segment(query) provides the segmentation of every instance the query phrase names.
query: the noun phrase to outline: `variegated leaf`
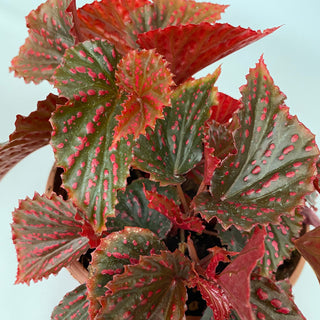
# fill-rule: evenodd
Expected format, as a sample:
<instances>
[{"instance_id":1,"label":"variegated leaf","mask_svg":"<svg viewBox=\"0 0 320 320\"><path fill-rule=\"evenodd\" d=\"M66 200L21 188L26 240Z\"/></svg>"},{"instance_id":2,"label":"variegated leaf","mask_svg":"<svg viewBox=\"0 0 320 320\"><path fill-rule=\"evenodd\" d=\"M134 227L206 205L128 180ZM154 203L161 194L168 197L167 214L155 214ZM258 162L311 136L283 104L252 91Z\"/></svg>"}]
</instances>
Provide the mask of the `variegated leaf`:
<instances>
[{"instance_id":1,"label":"variegated leaf","mask_svg":"<svg viewBox=\"0 0 320 320\"><path fill-rule=\"evenodd\" d=\"M82 284L75 289L67 293L59 304L54 309L51 316L51 320L63 320L67 319L78 320L89 320L88 306L89 308L89 302L87 298L87 289L86 284Z\"/></svg>"},{"instance_id":2,"label":"variegated leaf","mask_svg":"<svg viewBox=\"0 0 320 320\"><path fill-rule=\"evenodd\" d=\"M125 265L134 264L138 263L140 255L146 255L159 254L161 250L166 250L165 245L160 241L158 237L149 230L135 227L126 227L124 230L112 233L101 240L100 246L96 249L92 255L92 262L90 268L90 275L87 283L88 291L88 296L90 303L89 312L92 319L95 317L101 307L100 301L108 289L105 286L113 279L114 275L122 273Z\"/></svg>"},{"instance_id":3,"label":"variegated leaf","mask_svg":"<svg viewBox=\"0 0 320 320\"><path fill-rule=\"evenodd\" d=\"M18 115L15 124L16 129L9 137L9 141L1 145L0 150L0 180L19 162L31 153L48 144L51 137L52 128L49 121L52 112L56 109L59 104L65 104L66 99L55 96L57 95L49 94L45 100L38 102L37 110L31 113L26 117Z\"/></svg>"},{"instance_id":4,"label":"variegated leaf","mask_svg":"<svg viewBox=\"0 0 320 320\"><path fill-rule=\"evenodd\" d=\"M26 19L29 35L24 44L20 49L19 54L12 61L11 71L14 71L16 77L23 77L26 82L31 82L38 83L44 80L50 81L55 69L59 64L66 49L74 45L74 39L70 32L73 24L72 14L68 13L67 9L73 0L48 0L36 9L30 12Z\"/></svg>"},{"instance_id":5,"label":"variegated leaf","mask_svg":"<svg viewBox=\"0 0 320 320\"><path fill-rule=\"evenodd\" d=\"M175 76L174 80L176 84L180 84L197 72L209 65L230 54L262 38L276 30L278 28L268 29L262 32L238 27L234 27L228 24L222 24L216 23L212 25L205 22L197 25L193 24L189 24L180 26L172 26L162 29L153 30L139 35L137 42L141 48L147 49L151 49L155 48L170 64L170 69Z\"/></svg>"},{"instance_id":6,"label":"variegated leaf","mask_svg":"<svg viewBox=\"0 0 320 320\"><path fill-rule=\"evenodd\" d=\"M158 120L154 130L147 128L147 132L146 136L140 136L134 149L134 163L138 168L151 174L151 179L167 184L176 184L185 181L183 175L192 169L202 158L203 146L202 148L203 125L209 114L209 107L215 102L215 89L213 86L221 69L218 69L215 73L204 78L187 82L175 90L171 98L172 104L172 108L165 108L165 116L164 120Z\"/></svg>"},{"instance_id":7,"label":"variegated leaf","mask_svg":"<svg viewBox=\"0 0 320 320\"><path fill-rule=\"evenodd\" d=\"M175 188L170 186L164 187L160 187L158 183L145 179L141 179L132 182L124 191L119 190L118 195L118 203L116 206L116 217L109 217L106 224L108 232L113 232L121 230L126 226L139 227L151 230L154 233L161 239L165 238L172 226L170 220L162 214L157 211L148 207L148 201L146 198L144 190L154 191L161 195L164 195L170 199L172 199L177 202L178 198L177 192Z\"/></svg>"},{"instance_id":8,"label":"variegated leaf","mask_svg":"<svg viewBox=\"0 0 320 320\"><path fill-rule=\"evenodd\" d=\"M225 229L234 224L241 230L250 230L256 224L278 223L280 215L293 213L296 207L304 203L304 196L312 192L313 188L312 180L315 172L315 162L320 152L315 144L314 135L299 122L296 117L290 115L287 107L282 104L285 97L275 85L266 67L262 58L255 68L251 69L247 78L248 84L242 88L242 102L244 106L238 114L240 121L241 128L235 132L234 138L238 154L228 156L214 172L211 183L211 193L202 193L195 200L195 209L207 220L217 217Z\"/></svg>"},{"instance_id":9,"label":"variegated leaf","mask_svg":"<svg viewBox=\"0 0 320 320\"><path fill-rule=\"evenodd\" d=\"M119 97L118 89L115 83L115 70L120 57L108 42L100 40L83 42L67 51L63 62L55 74L55 83L61 94L71 100L66 105L59 108L54 114L51 120L53 127L52 143L58 165L64 168L63 181L64 186L80 207L84 208L96 232L101 232L105 227L106 216L114 215L117 190L125 187L131 159L132 148L130 139L126 140L122 139L117 143L116 148L112 147L114 143L114 129L117 124L115 117L120 114L124 97Z\"/></svg>"},{"instance_id":10,"label":"variegated leaf","mask_svg":"<svg viewBox=\"0 0 320 320\"><path fill-rule=\"evenodd\" d=\"M126 137L131 134L136 138L141 134L145 134L146 127L154 128L156 119L163 119L163 107L170 105L171 88L174 84L172 80L172 76L167 67L167 62L158 54L153 50L145 50L137 51L133 50L120 60L116 73L117 84L129 97L123 104L123 110L121 115L117 116L118 124L114 130L114 142L116 142L122 137Z\"/></svg>"},{"instance_id":11,"label":"variegated leaf","mask_svg":"<svg viewBox=\"0 0 320 320\"><path fill-rule=\"evenodd\" d=\"M186 286L191 276L192 265L190 260L177 250L173 253L166 251L162 251L161 255L141 256L138 264L126 266L123 274L115 276L113 280L107 284L108 289L110 290L102 300L102 308L95 320L110 319L144 319L153 318L182 320L185 316L185 305L187 297Z\"/></svg>"},{"instance_id":12,"label":"variegated leaf","mask_svg":"<svg viewBox=\"0 0 320 320\"><path fill-rule=\"evenodd\" d=\"M83 221L81 219L83 213L76 208L71 201L65 201L61 198L53 194L52 199L36 194L32 200L28 198L20 202L19 207L13 213L12 234L17 253L18 261L18 269L16 283L25 283L29 284L32 279L35 282L47 277L51 274L57 274L60 270L79 258L89 247L89 239L82 236Z\"/></svg>"}]
</instances>

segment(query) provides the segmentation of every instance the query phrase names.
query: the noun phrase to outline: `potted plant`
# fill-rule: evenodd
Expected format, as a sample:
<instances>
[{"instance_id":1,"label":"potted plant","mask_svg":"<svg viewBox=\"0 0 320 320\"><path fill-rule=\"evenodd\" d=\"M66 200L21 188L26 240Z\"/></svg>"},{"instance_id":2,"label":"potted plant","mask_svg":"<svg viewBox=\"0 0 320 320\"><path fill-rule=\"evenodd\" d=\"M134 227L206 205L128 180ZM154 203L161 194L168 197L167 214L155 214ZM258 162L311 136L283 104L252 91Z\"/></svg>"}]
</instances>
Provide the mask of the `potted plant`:
<instances>
[{"instance_id":1,"label":"potted plant","mask_svg":"<svg viewBox=\"0 0 320 320\"><path fill-rule=\"evenodd\" d=\"M27 155L46 144L51 144L56 161L46 192L21 201L13 214L12 233L18 259L17 283L37 282L66 267L81 284L65 296L53 311L51 319L182 319L196 315L204 319L305 319L293 301L290 282L291 264L298 251L306 258L319 276L319 260L317 253L319 228L306 232L307 226L319 224L314 212L314 196L319 189L317 171L319 152L314 135L290 113L284 101L286 97L275 84L262 57L248 73L241 91L242 98L237 100L219 91L214 85L222 68L200 79L192 78L195 73L223 57L273 32L278 28L256 31L217 22L227 6L183 0L117 0L96 2L77 8L74 0L49 0L27 15L29 35L10 69L27 82L38 83L47 79L59 92L58 96L50 93L28 117L17 117L15 131L0 149L2 176Z\"/></svg>"}]
</instances>

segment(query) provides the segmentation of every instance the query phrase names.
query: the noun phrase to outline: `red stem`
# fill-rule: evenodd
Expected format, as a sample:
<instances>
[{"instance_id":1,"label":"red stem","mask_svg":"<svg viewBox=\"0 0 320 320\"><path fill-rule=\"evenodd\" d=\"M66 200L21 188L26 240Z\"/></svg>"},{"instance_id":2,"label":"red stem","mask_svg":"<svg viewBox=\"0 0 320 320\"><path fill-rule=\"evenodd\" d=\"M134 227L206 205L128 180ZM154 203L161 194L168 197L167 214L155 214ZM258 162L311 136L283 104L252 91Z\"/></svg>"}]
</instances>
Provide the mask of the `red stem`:
<instances>
[{"instance_id":1,"label":"red stem","mask_svg":"<svg viewBox=\"0 0 320 320\"><path fill-rule=\"evenodd\" d=\"M74 29L73 27L75 38L75 44L82 42L86 40L82 35L80 29L80 23L78 17L76 5L76 0L72 0L67 10L68 11L72 13L73 17Z\"/></svg>"}]
</instances>

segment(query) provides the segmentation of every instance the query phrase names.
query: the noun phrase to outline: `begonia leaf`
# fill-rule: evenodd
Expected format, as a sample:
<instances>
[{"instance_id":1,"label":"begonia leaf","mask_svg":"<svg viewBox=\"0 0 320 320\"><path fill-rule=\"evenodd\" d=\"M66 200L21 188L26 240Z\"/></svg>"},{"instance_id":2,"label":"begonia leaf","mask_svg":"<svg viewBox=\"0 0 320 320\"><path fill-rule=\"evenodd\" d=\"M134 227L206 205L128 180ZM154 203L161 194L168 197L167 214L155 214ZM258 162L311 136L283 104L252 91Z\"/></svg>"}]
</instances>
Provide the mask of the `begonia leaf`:
<instances>
[{"instance_id":1,"label":"begonia leaf","mask_svg":"<svg viewBox=\"0 0 320 320\"><path fill-rule=\"evenodd\" d=\"M26 82L31 82L38 83L44 80L50 81L55 69L59 64L66 49L74 45L74 38L70 33L73 23L72 14L68 13L67 9L73 0L48 0L42 4L35 10L31 11L26 20L29 35L24 44L20 49L19 54L12 61L10 70L15 72L15 76L23 77Z\"/></svg>"},{"instance_id":2,"label":"begonia leaf","mask_svg":"<svg viewBox=\"0 0 320 320\"><path fill-rule=\"evenodd\" d=\"M301 254L303 256L313 269L315 273L317 276L319 283L320 281L320 253L319 249L320 245L320 227L318 227L306 233L294 242L295 246Z\"/></svg>"},{"instance_id":3,"label":"begonia leaf","mask_svg":"<svg viewBox=\"0 0 320 320\"><path fill-rule=\"evenodd\" d=\"M211 183L211 193L207 192L201 193L195 200L195 210L209 221L216 216L224 228L234 225L241 230L251 230L254 225L261 224L278 223L281 215L294 213L295 208L304 203L304 196L312 192L313 188L312 180L315 172L315 162L320 152L315 144L314 135L298 121L296 117L290 115L287 107L283 105L285 97L275 85L266 67L262 58L253 70L252 68L247 78L248 84L241 89L243 107L238 113L241 128L235 131L234 137L237 153L229 156L214 172Z\"/></svg>"},{"instance_id":4,"label":"begonia leaf","mask_svg":"<svg viewBox=\"0 0 320 320\"><path fill-rule=\"evenodd\" d=\"M79 206L85 209L86 213L96 232L101 232L105 227L106 217L115 214L116 194L117 190L125 187L131 159L132 148L130 139L126 140L122 139L117 143L116 148L112 148L114 128L118 125L115 117L120 114L124 97L120 97L115 81L115 70L120 57L109 42L99 40L83 42L67 51L63 62L55 74L55 84L62 95L71 100L55 112L51 120L53 126L52 145L54 149L57 165L64 168L63 181L64 186L75 200Z\"/></svg>"},{"instance_id":5,"label":"begonia leaf","mask_svg":"<svg viewBox=\"0 0 320 320\"><path fill-rule=\"evenodd\" d=\"M192 264L190 260L177 250L173 253L168 251L162 251L161 255L141 256L138 264L125 266L125 270L123 274L115 276L112 281L107 284L109 290L104 298L101 299L102 304L102 308L96 318L98 320L107 319L114 320L131 318L132 319L144 319L153 318L182 320L185 316L185 312L187 295L186 285L191 275Z\"/></svg>"},{"instance_id":6,"label":"begonia leaf","mask_svg":"<svg viewBox=\"0 0 320 320\"><path fill-rule=\"evenodd\" d=\"M151 230L154 233L161 239L165 238L165 237L171 229L172 225L170 220L162 214L157 211L148 207L148 201L145 196L144 189L157 192L159 194L164 195L170 199L172 199L177 202L178 197L176 189L170 186L164 187L160 187L158 183L145 179L141 179L132 182L124 191L119 190L118 195L118 203L116 206L116 217L109 217L106 224L108 232L113 232L121 230L126 226L139 227Z\"/></svg>"},{"instance_id":7,"label":"begonia leaf","mask_svg":"<svg viewBox=\"0 0 320 320\"><path fill-rule=\"evenodd\" d=\"M26 117L18 115L15 124L15 130L9 137L9 141L1 145L0 150L0 180L5 176L8 171L12 169L15 165L31 153L48 144L51 137L52 128L49 121L52 112L56 109L58 104L63 104L67 101L63 98L60 98L53 94L49 94L45 100L38 102L37 110L31 113Z\"/></svg>"},{"instance_id":8,"label":"begonia leaf","mask_svg":"<svg viewBox=\"0 0 320 320\"><path fill-rule=\"evenodd\" d=\"M60 270L79 258L84 253L89 249L89 238L81 236L83 223L81 220L83 213L76 208L71 201L65 201L61 198L53 194L52 198L35 194L33 199L27 198L19 203L19 208L13 212L12 234L13 241L15 245L18 259L18 269L16 283L25 283L29 284L32 279L35 282L47 277L51 274L57 274Z\"/></svg>"},{"instance_id":9,"label":"begonia leaf","mask_svg":"<svg viewBox=\"0 0 320 320\"><path fill-rule=\"evenodd\" d=\"M250 281L251 273L256 265L258 260L261 259L264 253L264 240L266 233L265 228L261 229L256 227L249 241L241 252L217 277L218 284L221 286L227 296L231 306L235 309L242 320L253 320L254 318L251 308L250 301Z\"/></svg>"},{"instance_id":10,"label":"begonia leaf","mask_svg":"<svg viewBox=\"0 0 320 320\"><path fill-rule=\"evenodd\" d=\"M221 69L218 69L215 73L204 78L187 82L175 90L171 98L172 108L165 108L163 120L157 120L155 129L147 128L147 132L146 136L140 136L134 149L134 164L140 169L151 174L151 179L162 182L164 184L175 184L183 182L186 179L182 176L192 169L202 158L202 139L203 125L209 113L209 108L214 102L216 90L213 86Z\"/></svg>"},{"instance_id":11,"label":"begonia leaf","mask_svg":"<svg viewBox=\"0 0 320 320\"><path fill-rule=\"evenodd\" d=\"M63 320L67 319L80 320L85 320L89 319L89 315L88 310L89 302L87 298L87 289L86 284L82 284L73 290L67 293L53 311L51 315L51 320Z\"/></svg>"},{"instance_id":12,"label":"begonia leaf","mask_svg":"<svg viewBox=\"0 0 320 320\"><path fill-rule=\"evenodd\" d=\"M241 102L224 93L218 92L217 94L217 98L218 104L212 106L210 111L212 112L208 121L210 124L211 120L213 120L222 124L227 122L231 119L233 114L241 107Z\"/></svg>"},{"instance_id":13,"label":"begonia leaf","mask_svg":"<svg viewBox=\"0 0 320 320\"><path fill-rule=\"evenodd\" d=\"M262 277L255 276L251 281L251 298L252 310L253 310L257 320L299 320L305 320L305 318L295 304L292 297L287 293L278 285L270 279Z\"/></svg>"},{"instance_id":14,"label":"begonia leaf","mask_svg":"<svg viewBox=\"0 0 320 320\"><path fill-rule=\"evenodd\" d=\"M276 272L278 266L286 259L290 258L291 253L295 248L293 241L299 237L300 232L302 228L303 216L297 213L293 216L284 216L280 217L280 224L270 224L266 227L267 235L265 241L265 253L263 258L259 264L260 268L259 273L264 276L270 276L274 272Z\"/></svg>"},{"instance_id":15,"label":"begonia leaf","mask_svg":"<svg viewBox=\"0 0 320 320\"><path fill-rule=\"evenodd\" d=\"M92 253L92 260L89 277L87 284L88 290L88 297L90 302L89 311L92 320L96 315L101 307L100 300L105 294L107 290L106 285L108 282L112 280L114 275L122 273L125 265L138 263L140 255L160 254L160 250L166 250L165 244L164 246L157 236L147 229L132 227L126 227L125 229L118 232L111 233L106 237L101 240L101 245Z\"/></svg>"},{"instance_id":16,"label":"begonia leaf","mask_svg":"<svg viewBox=\"0 0 320 320\"><path fill-rule=\"evenodd\" d=\"M234 27L228 24L222 24L216 23L212 25L205 22L197 25L193 24L178 26L172 26L162 29L153 30L139 35L137 42L141 48L147 49L151 49L155 48L169 63L170 69L175 76L174 80L176 84L180 84L197 72L209 65L230 54L260 39L276 30L278 28L268 29L262 32L238 27Z\"/></svg>"},{"instance_id":17,"label":"begonia leaf","mask_svg":"<svg viewBox=\"0 0 320 320\"><path fill-rule=\"evenodd\" d=\"M166 196L156 193L158 192L145 190L145 194L146 198L149 202L149 208L157 211L166 217L178 228L193 231L201 234L205 227L202 222L201 218L194 216L188 217L184 215L181 211L179 206L174 200L170 199Z\"/></svg>"},{"instance_id":18,"label":"begonia leaf","mask_svg":"<svg viewBox=\"0 0 320 320\"><path fill-rule=\"evenodd\" d=\"M103 0L101 1L95 1L91 4L87 4L78 9L78 15L81 33L88 39L102 38L107 40L114 45L121 54L125 54L132 49L138 48L137 46L127 33L127 25L131 20L130 13L136 9L149 3L149 0Z\"/></svg>"},{"instance_id":19,"label":"begonia leaf","mask_svg":"<svg viewBox=\"0 0 320 320\"><path fill-rule=\"evenodd\" d=\"M154 128L156 119L163 119L163 107L170 105L170 99L171 91L170 87L174 85L171 74L167 67L167 62L158 54L153 50L145 50L137 51L133 50L120 60L116 73L117 85L130 96L123 104L123 110L121 115L117 116L118 124L114 130L114 142L118 141L122 137L126 137L131 133L136 139L141 134L145 134L145 130L147 126Z\"/></svg>"}]
</instances>

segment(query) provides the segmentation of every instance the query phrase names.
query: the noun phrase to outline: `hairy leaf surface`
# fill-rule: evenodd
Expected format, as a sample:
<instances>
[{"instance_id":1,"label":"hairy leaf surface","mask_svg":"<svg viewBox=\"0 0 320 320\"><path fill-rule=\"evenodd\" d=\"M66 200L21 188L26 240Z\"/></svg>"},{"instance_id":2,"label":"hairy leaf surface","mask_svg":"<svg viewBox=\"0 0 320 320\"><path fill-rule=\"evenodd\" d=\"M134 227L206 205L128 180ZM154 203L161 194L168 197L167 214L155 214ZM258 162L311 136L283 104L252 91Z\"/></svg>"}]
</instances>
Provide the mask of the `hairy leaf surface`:
<instances>
[{"instance_id":1,"label":"hairy leaf surface","mask_svg":"<svg viewBox=\"0 0 320 320\"><path fill-rule=\"evenodd\" d=\"M99 320L106 319L114 320L131 318L132 319L138 318L142 319L153 318L182 320L184 318L187 295L185 286L190 277L192 266L190 260L177 250L173 253L166 251L162 251L161 255L141 256L139 263L132 266L126 266L124 273L115 277L107 286L110 290L102 300L102 308L96 319Z\"/></svg>"},{"instance_id":2,"label":"hairy leaf surface","mask_svg":"<svg viewBox=\"0 0 320 320\"><path fill-rule=\"evenodd\" d=\"M80 320L85 320L89 319L89 315L88 310L89 302L87 298L87 289L86 284L82 284L75 289L67 293L59 304L55 308L52 313L51 318L53 320L63 320L67 319Z\"/></svg>"},{"instance_id":3,"label":"hairy leaf surface","mask_svg":"<svg viewBox=\"0 0 320 320\"><path fill-rule=\"evenodd\" d=\"M112 280L114 275L122 273L125 265L138 263L140 255L160 254L160 250L166 250L165 245L160 242L159 238L149 230L135 227L126 227L124 230L112 233L101 240L100 246L96 249L92 255L92 261L90 269L90 275L87 283L88 289L88 295L90 302L89 312L92 319L96 315L101 307L99 301L105 294L108 289L105 287L108 282Z\"/></svg>"},{"instance_id":4,"label":"hairy leaf surface","mask_svg":"<svg viewBox=\"0 0 320 320\"><path fill-rule=\"evenodd\" d=\"M128 174L128 169L131 159L132 148L130 140L121 139L113 149L113 135L117 122L115 117L120 114L124 97L119 97L118 89L115 83L115 70L120 57L112 46L105 41L98 40L84 42L68 50L65 56L64 61L55 74L55 83L60 92L71 100L64 106L59 108L52 117L53 132L52 143L58 165L64 168L63 182L65 187L76 200L79 206L84 208L92 225L97 232L101 232L105 227L106 216L114 215L117 190L125 187Z\"/></svg>"},{"instance_id":5,"label":"hairy leaf surface","mask_svg":"<svg viewBox=\"0 0 320 320\"><path fill-rule=\"evenodd\" d=\"M70 33L73 23L72 14L68 13L67 9L73 0L48 0L42 4L35 10L31 11L26 20L29 35L24 44L20 49L19 54L12 61L10 70L15 72L15 76L23 77L26 82L31 82L38 83L44 80L50 81L55 69L59 64L66 49L74 45L74 38Z\"/></svg>"},{"instance_id":6,"label":"hairy leaf surface","mask_svg":"<svg viewBox=\"0 0 320 320\"><path fill-rule=\"evenodd\" d=\"M167 62L158 54L153 50L145 50L137 51L133 50L120 60L116 73L117 85L128 95L128 99L123 104L123 110L121 115L115 116L119 123L114 130L114 142L118 141L122 137L126 137L131 133L136 139L141 134L145 134L145 130L148 126L153 129L155 125L156 119L163 119L163 107L170 105L170 99L171 91L170 87L174 85L171 74L167 67Z\"/></svg>"},{"instance_id":7,"label":"hairy leaf surface","mask_svg":"<svg viewBox=\"0 0 320 320\"><path fill-rule=\"evenodd\" d=\"M9 137L9 141L1 145L0 150L0 180L19 162L31 153L48 144L51 137L52 128L49 121L52 112L56 109L58 104L63 104L67 101L63 98L60 98L50 93L45 100L38 102L37 110L31 113L26 117L18 115L15 124L16 129Z\"/></svg>"},{"instance_id":8,"label":"hairy leaf surface","mask_svg":"<svg viewBox=\"0 0 320 320\"><path fill-rule=\"evenodd\" d=\"M202 193L195 199L195 207L208 221L216 216L226 230L231 224L242 230L249 230L257 224L279 223L279 216L293 213L296 207L304 203L304 196L313 191L312 181L315 171L315 162L320 152L315 144L314 135L295 118L288 113L288 108L283 105L285 97L275 85L262 59L253 70L252 68L247 78L248 84L241 89L243 107L238 114L241 128L235 132L234 139L236 144L237 154L229 156L214 172L211 183L211 193Z\"/></svg>"},{"instance_id":9,"label":"hairy leaf surface","mask_svg":"<svg viewBox=\"0 0 320 320\"><path fill-rule=\"evenodd\" d=\"M145 179L141 179L132 182L124 191L119 190L118 195L118 203L116 206L116 217L109 217L106 224L108 232L113 232L121 230L126 226L139 227L151 230L154 233L159 236L160 239L163 239L171 229L172 225L170 220L162 214L155 210L148 207L149 202L146 198L144 190L153 191L177 202L178 198L177 192L174 187L160 187L158 183Z\"/></svg>"},{"instance_id":10,"label":"hairy leaf surface","mask_svg":"<svg viewBox=\"0 0 320 320\"><path fill-rule=\"evenodd\" d=\"M292 296L288 295L283 289L270 279L262 277L254 277L251 281L251 300L252 308L255 314L257 319L274 320L305 320L305 317L301 313L295 304L293 300Z\"/></svg>"},{"instance_id":11,"label":"hairy leaf surface","mask_svg":"<svg viewBox=\"0 0 320 320\"><path fill-rule=\"evenodd\" d=\"M317 276L319 283L320 281L320 254L319 250L320 242L320 227L318 227L306 233L301 237L295 241L295 245L298 250L311 266L315 272Z\"/></svg>"},{"instance_id":12,"label":"hairy leaf surface","mask_svg":"<svg viewBox=\"0 0 320 320\"><path fill-rule=\"evenodd\" d=\"M53 194L52 198L35 194L33 199L26 198L25 200L20 201L19 208L13 212L12 235L16 249L18 260L18 267L16 283L25 283L29 284L32 279L35 282L47 277L51 274L57 274L60 270L79 258L89 247L88 238L82 236L82 228L83 224L81 220L83 213L76 208L71 201L65 201L61 198Z\"/></svg>"},{"instance_id":13,"label":"hairy leaf surface","mask_svg":"<svg viewBox=\"0 0 320 320\"><path fill-rule=\"evenodd\" d=\"M262 32L238 27L234 27L228 24L222 24L216 23L212 25L205 22L197 25L193 24L178 26L172 26L162 29L153 30L139 35L137 42L141 48L148 49L156 48L158 53L164 56L166 60L170 63L170 69L175 76L174 80L176 84L180 84L197 72L209 65L230 54L260 39L276 30L278 28L268 29Z\"/></svg>"},{"instance_id":14,"label":"hairy leaf surface","mask_svg":"<svg viewBox=\"0 0 320 320\"><path fill-rule=\"evenodd\" d=\"M134 162L137 167L142 170L150 173L152 179L159 181L165 184L176 184L184 181L183 175L192 169L202 158L202 148L203 125L209 114L209 108L214 102L216 90L213 86L221 69L218 69L215 73L204 78L187 82L175 90L171 98L172 104L172 108L165 108L163 120L157 120L154 131L147 127L146 136L140 136L134 150Z\"/></svg>"}]
</instances>

